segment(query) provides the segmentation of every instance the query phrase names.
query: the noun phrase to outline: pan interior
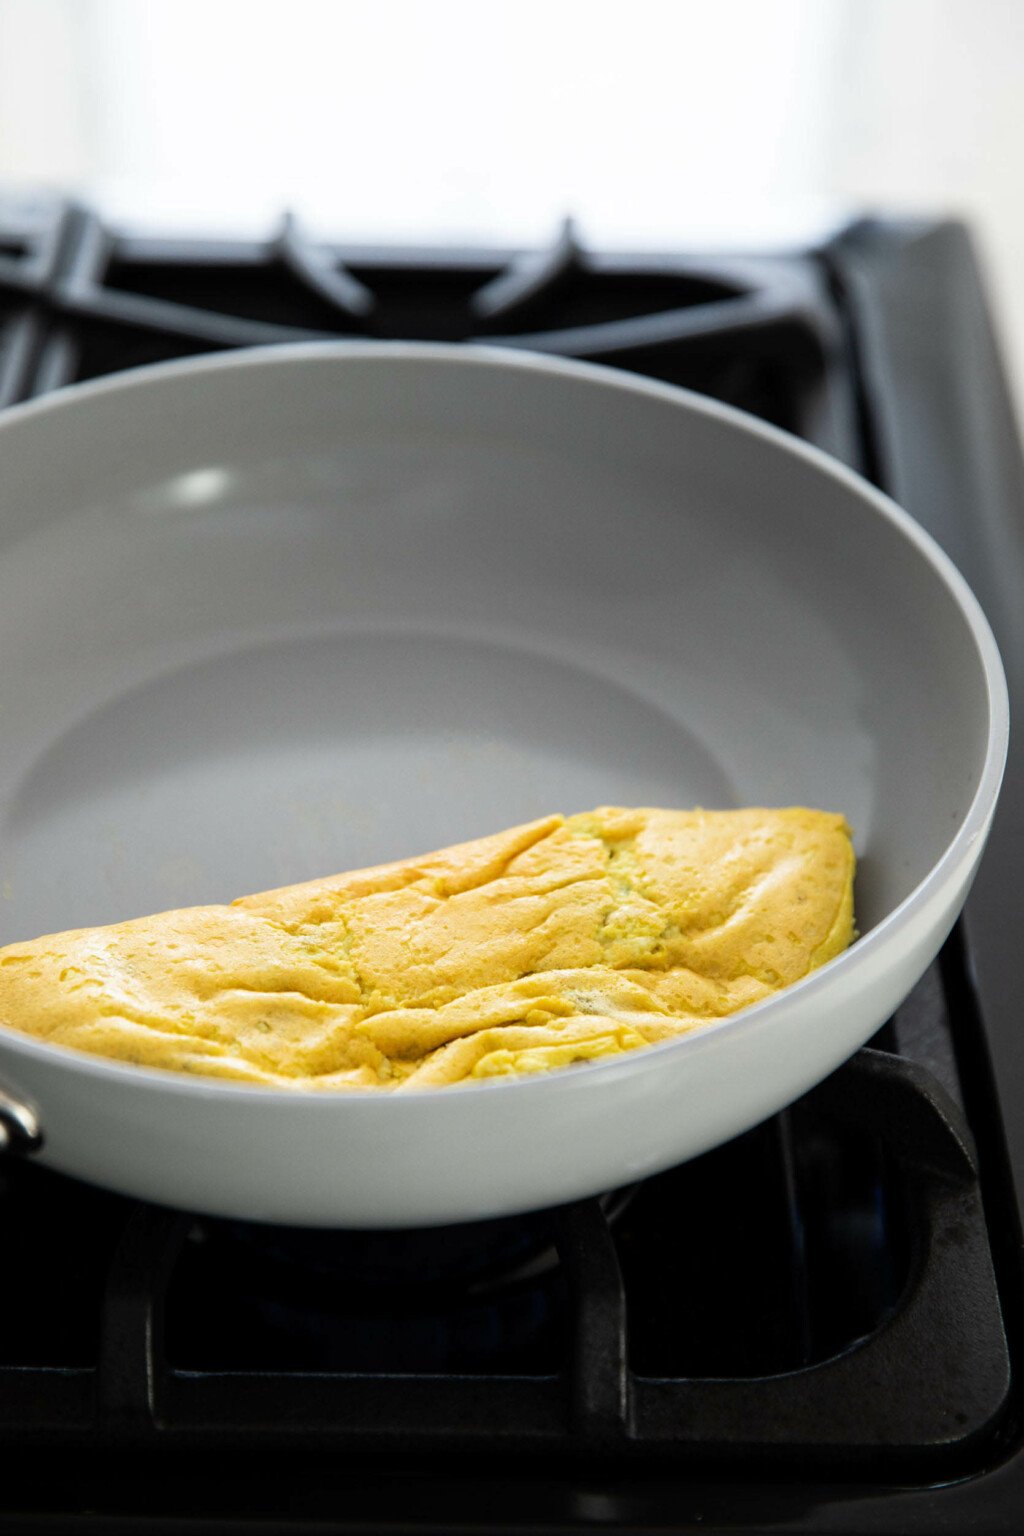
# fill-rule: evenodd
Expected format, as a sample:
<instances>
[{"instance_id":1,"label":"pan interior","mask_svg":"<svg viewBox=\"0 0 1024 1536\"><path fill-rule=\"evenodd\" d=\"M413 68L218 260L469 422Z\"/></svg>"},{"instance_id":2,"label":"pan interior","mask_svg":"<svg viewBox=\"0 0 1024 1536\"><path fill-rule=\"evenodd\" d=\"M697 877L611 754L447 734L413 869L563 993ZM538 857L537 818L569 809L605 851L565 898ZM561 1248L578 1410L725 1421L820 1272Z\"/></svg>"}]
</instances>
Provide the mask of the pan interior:
<instances>
[{"instance_id":1,"label":"pan interior","mask_svg":"<svg viewBox=\"0 0 1024 1536\"><path fill-rule=\"evenodd\" d=\"M679 805L808 804L845 813L856 831L860 929L873 926L929 872L964 818L984 762L987 713L983 668L961 607L923 555L851 485L723 416L577 374L424 356L326 353L161 377L68 403L7 429L8 490L0 549L0 641L5 653L0 741L1 941L269 887L428 849L545 814L607 803ZM59 437L63 446L42 475L30 469Z\"/></svg>"}]
</instances>

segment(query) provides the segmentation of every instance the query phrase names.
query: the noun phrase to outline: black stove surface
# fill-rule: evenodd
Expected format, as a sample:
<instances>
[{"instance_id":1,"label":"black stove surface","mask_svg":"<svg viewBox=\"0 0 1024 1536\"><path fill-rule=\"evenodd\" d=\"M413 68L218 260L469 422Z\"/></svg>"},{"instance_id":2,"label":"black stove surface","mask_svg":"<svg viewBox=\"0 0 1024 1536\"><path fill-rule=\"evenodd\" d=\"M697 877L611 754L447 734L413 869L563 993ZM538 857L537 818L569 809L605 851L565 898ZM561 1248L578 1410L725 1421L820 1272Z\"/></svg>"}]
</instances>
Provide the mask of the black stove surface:
<instances>
[{"instance_id":1,"label":"black stove surface","mask_svg":"<svg viewBox=\"0 0 1024 1536\"><path fill-rule=\"evenodd\" d=\"M1024 1175L1024 1110L1014 1091L1022 1073L1013 1007L1015 955L993 937L1024 814L1024 768L1012 759L997 828L966 916L912 996L868 1048L788 1111L712 1153L633 1188L558 1211L433 1233L308 1233L201 1219L127 1201L10 1157L0 1160L3 1305L0 1309L0 1530L568 1530L1017 1531L1024 1502L1020 1391L1024 1291L1014 1175ZM0 401L7 404L123 368L222 348L321 337L410 337L476 341L587 358L703 391L809 439L888 489L941 540L974 584L998 633L1014 694L1024 495L1017 442L968 240L959 225L859 223L818 249L755 257L611 256L587 251L569 224L546 252L334 248L309 243L290 218L267 243L148 240L111 232L88 209L0 206Z\"/></svg>"}]
</instances>

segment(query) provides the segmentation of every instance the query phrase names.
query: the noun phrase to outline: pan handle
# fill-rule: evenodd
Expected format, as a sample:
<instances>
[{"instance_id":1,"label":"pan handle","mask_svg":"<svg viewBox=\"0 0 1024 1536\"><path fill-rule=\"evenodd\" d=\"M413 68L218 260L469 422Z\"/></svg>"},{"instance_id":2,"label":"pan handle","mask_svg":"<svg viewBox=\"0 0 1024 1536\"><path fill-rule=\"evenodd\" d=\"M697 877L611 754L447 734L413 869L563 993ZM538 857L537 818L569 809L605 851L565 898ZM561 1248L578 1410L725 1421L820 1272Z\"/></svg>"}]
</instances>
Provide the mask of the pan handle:
<instances>
[{"instance_id":1,"label":"pan handle","mask_svg":"<svg viewBox=\"0 0 1024 1536\"><path fill-rule=\"evenodd\" d=\"M0 1154L25 1155L38 1151L43 1143L43 1135L37 1115L30 1106L14 1097L9 1090L0 1085Z\"/></svg>"}]
</instances>

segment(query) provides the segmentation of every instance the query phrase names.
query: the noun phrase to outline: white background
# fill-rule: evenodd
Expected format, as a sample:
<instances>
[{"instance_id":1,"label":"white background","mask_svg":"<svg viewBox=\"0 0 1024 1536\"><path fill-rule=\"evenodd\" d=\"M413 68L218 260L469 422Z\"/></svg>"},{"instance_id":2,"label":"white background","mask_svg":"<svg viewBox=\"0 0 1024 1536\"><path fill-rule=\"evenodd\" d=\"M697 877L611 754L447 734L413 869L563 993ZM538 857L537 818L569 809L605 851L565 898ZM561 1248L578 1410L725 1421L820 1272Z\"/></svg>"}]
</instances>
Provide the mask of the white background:
<instances>
[{"instance_id":1,"label":"white background","mask_svg":"<svg viewBox=\"0 0 1024 1536\"><path fill-rule=\"evenodd\" d=\"M268 233L284 206L295 209L315 233L338 238L542 243L569 212L594 246L662 249L787 243L852 210L926 211L966 216L977 232L1018 400L1024 391L1024 0L620 0L425 0L289 0L0 0L0 186L48 187L89 197L122 224L193 232Z\"/></svg>"}]
</instances>

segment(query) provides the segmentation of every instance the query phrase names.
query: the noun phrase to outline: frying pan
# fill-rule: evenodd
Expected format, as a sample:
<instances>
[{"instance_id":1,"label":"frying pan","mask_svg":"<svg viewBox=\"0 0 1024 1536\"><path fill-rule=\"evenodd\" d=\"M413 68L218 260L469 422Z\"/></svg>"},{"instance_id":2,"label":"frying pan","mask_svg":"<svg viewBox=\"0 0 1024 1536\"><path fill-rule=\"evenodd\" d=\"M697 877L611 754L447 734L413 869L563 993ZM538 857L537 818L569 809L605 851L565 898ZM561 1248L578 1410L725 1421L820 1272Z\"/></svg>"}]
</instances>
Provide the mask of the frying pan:
<instances>
[{"instance_id":1,"label":"frying pan","mask_svg":"<svg viewBox=\"0 0 1024 1536\"><path fill-rule=\"evenodd\" d=\"M0 938L2 942L245 893L432 849L546 814L609 804L713 807L804 804L845 813L856 833L858 939L850 950L779 996L677 1041L552 1075L394 1096L280 1091L111 1062L0 1030L5 1135L55 1168L139 1197L209 1213L301 1225L426 1226L549 1206L635 1180L706 1150L777 1111L835 1068L883 1023L932 960L966 896L998 797L1007 739L1006 686L989 625L956 569L905 513L828 457L719 404L607 369L493 350L416 344L313 344L161 365L13 409L0 421Z\"/></svg>"}]
</instances>

